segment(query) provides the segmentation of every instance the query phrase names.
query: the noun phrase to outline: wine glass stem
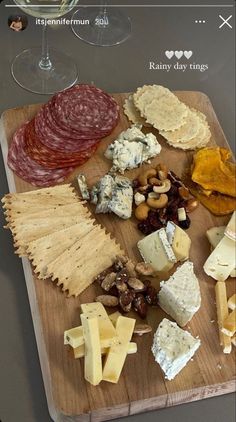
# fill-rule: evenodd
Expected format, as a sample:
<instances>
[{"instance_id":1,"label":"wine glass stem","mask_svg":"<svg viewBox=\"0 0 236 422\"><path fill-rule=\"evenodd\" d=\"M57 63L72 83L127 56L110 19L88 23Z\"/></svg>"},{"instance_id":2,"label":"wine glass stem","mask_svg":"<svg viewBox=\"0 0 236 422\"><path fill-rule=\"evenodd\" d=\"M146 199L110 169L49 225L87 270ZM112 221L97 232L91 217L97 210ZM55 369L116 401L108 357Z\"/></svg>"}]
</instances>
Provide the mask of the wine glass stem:
<instances>
[{"instance_id":1,"label":"wine glass stem","mask_svg":"<svg viewBox=\"0 0 236 422\"><path fill-rule=\"evenodd\" d=\"M43 24L42 35L42 55L39 64L40 69L45 70L50 70L52 66L49 55L48 40L48 29L47 20L44 26Z\"/></svg>"},{"instance_id":2,"label":"wine glass stem","mask_svg":"<svg viewBox=\"0 0 236 422\"><path fill-rule=\"evenodd\" d=\"M109 25L109 21L107 7L108 2L109 1L101 0L99 13L96 19L96 23L98 27L104 28L108 26Z\"/></svg>"}]
</instances>

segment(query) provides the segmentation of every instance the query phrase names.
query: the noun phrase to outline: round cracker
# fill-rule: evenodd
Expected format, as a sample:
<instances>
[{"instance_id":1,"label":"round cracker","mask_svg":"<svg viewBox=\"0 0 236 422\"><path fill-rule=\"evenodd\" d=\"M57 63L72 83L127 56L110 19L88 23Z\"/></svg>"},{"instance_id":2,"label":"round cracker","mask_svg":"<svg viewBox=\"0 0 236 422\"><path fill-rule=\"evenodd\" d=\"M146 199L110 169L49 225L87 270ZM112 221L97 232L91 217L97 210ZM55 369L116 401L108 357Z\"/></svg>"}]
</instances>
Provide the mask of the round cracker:
<instances>
[{"instance_id":1,"label":"round cracker","mask_svg":"<svg viewBox=\"0 0 236 422\"><path fill-rule=\"evenodd\" d=\"M161 135L167 140L173 142L171 143L178 142L184 142L189 141L197 136L197 135L201 121L201 120L197 113L193 110L188 109L187 115L186 115L185 119L185 123L178 129L174 131L160 131L160 135Z\"/></svg>"},{"instance_id":2,"label":"round cracker","mask_svg":"<svg viewBox=\"0 0 236 422\"><path fill-rule=\"evenodd\" d=\"M140 124L144 126L146 125L146 120L141 116L139 111L135 106L133 100L133 95L130 95L125 101L123 108L124 108L124 112L125 114L132 123L136 124Z\"/></svg>"},{"instance_id":3,"label":"round cracker","mask_svg":"<svg viewBox=\"0 0 236 422\"><path fill-rule=\"evenodd\" d=\"M158 99L153 99L144 109L144 117L146 117L146 121L154 126L157 130L172 131L178 129L185 123L185 119L187 115L188 111L188 107L184 103L180 102L176 96L171 96L163 96Z\"/></svg>"},{"instance_id":4,"label":"round cracker","mask_svg":"<svg viewBox=\"0 0 236 422\"><path fill-rule=\"evenodd\" d=\"M145 106L151 102L154 98L158 99L162 97L163 96L171 96L175 97L173 93L167 88L164 87L160 85L145 85L142 87L137 89L137 90L133 95L133 99L135 107L140 111L141 116L145 117L144 114L144 110Z\"/></svg>"},{"instance_id":5,"label":"round cracker","mask_svg":"<svg viewBox=\"0 0 236 422\"><path fill-rule=\"evenodd\" d=\"M203 147L204 146L209 142L211 135L208 124L204 121L205 120L201 121L197 135L195 137L188 141L182 142L172 142L171 140L167 140L168 144L174 147L185 150L192 150Z\"/></svg>"}]
</instances>

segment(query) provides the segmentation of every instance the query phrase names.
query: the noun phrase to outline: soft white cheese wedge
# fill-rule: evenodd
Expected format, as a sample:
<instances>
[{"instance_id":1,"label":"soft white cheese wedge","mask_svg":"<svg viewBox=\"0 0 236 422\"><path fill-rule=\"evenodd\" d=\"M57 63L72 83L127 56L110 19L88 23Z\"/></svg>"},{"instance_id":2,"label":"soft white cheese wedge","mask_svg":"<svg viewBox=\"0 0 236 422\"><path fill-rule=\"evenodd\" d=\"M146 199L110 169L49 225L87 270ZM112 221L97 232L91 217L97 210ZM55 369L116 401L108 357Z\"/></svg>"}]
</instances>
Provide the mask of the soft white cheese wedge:
<instances>
[{"instance_id":1,"label":"soft white cheese wedge","mask_svg":"<svg viewBox=\"0 0 236 422\"><path fill-rule=\"evenodd\" d=\"M236 252L235 241L232 240L225 236L224 236L215 248L206 261L203 267L206 274L210 276L218 281L225 281L236 268Z\"/></svg>"},{"instance_id":2,"label":"soft white cheese wedge","mask_svg":"<svg viewBox=\"0 0 236 422\"><path fill-rule=\"evenodd\" d=\"M117 171L123 174L125 170L139 167L143 162L148 162L152 158L159 154L161 150L161 146L158 142L156 137L151 133L145 135L140 129L142 126L133 125L127 130L122 132L114 142L109 146L105 152L105 157L113 161L113 165L111 169L112 173Z\"/></svg>"},{"instance_id":3,"label":"soft white cheese wedge","mask_svg":"<svg viewBox=\"0 0 236 422\"><path fill-rule=\"evenodd\" d=\"M213 227L208 230L207 230L206 234L209 241L213 249L217 246L219 242L223 239L226 226L220 226L218 227ZM236 277L236 268L234 268L230 273L230 277Z\"/></svg>"},{"instance_id":4,"label":"soft white cheese wedge","mask_svg":"<svg viewBox=\"0 0 236 422\"><path fill-rule=\"evenodd\" d=\"M164 318L158 327L153 339L152 352L157 363L158 362L165 375L168 380L171 380L183 369L199 347L201 343L199 339L194 338L190 333L179 328L176 323L172 322L165 318Z\"/></svg>"},{"instance_id":5,"label":"soft white cheese wedge","mask_svg":"<svg viewBox=\"0 0 236 422\"><path fill-rule=\"evenodd\" d=\"M137 245L141 255L146 263L150 263L157 272L166 272L170 270L174 265L177 261L176 257L167 239L167 236L164 228L163 228L147 236L140 241L139 241Z\"/></svg>"},{"instance_id":6,"label":"soft white cheese wedge","mask_svg":"<svg viewBox=\"0 0 236 422\"><path fill-rule=\"evenodd\" d=\"M198 280L193 270L193 262L187 261L181 265L171 277L167 281L163 281L160 283L161 289L158 295L159 303L160 307L168 314L182 327L186 325L187 323L199 309L201 304L201 298L199 284Z\"/></svg>"}]
</instances>

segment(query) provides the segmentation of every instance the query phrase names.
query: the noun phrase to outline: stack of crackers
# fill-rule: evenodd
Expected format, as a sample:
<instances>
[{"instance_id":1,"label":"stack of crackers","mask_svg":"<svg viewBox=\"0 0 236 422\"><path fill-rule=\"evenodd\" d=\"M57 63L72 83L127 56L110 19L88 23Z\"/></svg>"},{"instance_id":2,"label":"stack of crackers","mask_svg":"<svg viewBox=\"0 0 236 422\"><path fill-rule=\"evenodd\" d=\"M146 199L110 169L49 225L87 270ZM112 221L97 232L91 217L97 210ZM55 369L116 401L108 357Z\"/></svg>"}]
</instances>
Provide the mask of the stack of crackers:
<instances>
[{"instance_id":1,"label":"stack of crackers","mask_svg":"<svg viewBox=\"0 0 236 422\"><path fill-rule=\"evenodd\" d=\"M211 133L205 115L197 110L190 108L182 102L168 89L159 85L145 85L142 87L138 88L136 92L128 97L124 104L124 111L130 121L136 124L141 124L145 126L150 125L159 130L160 135L164 137L171 146L185 150L191 150L204 147L210 141Z\"/></svg>"},{"instance_id":2,"label":"stack of crackers","mask_svg":"<svg viewBox=\"0 0 236 422\"><path fill-rule=\"evenodd\" d=\"M68 291L69 296L73 295L77 296L92 283L97 274L112 265L114 257L123 253L120 247L105 231L100 225L94 225L95 221L88 210L69 184L17 194L6 194L2 200L7 222L6 228L11 229L17 254L22 257L28 256L34 267L34 271L40 279L52 278L52 280L57 280L57 285L61 285L63 291Z\"/></svg>"}]
</instances>

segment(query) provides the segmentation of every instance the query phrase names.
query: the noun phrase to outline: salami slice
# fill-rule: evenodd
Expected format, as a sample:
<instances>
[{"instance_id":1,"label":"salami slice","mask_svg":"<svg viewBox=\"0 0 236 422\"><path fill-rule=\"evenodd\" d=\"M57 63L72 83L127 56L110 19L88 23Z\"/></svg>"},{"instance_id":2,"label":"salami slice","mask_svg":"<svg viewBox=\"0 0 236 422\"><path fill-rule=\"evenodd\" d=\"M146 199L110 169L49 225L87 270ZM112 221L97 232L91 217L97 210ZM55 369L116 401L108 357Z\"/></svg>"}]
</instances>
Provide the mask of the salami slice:
<instances>
[{"instance_id":1,"label":"salami slice","mask_svg":"<svg viewBox=\"0 0 236 422\"><path fill-rule=\"evenodd\" d=\"M51 101L51 111L53 118L61 128L66 128L77 131L81 134L88 134L92 137L99 133L101 137L102 135L112 131L118 122L119 114L119 107L113 98L101 90L93 86L82 84L80 84L54 95Z\"/></svg>"},{"instance_id":2,"label":"salami slice","mask_svg":"<svg viewBox=\"0 0 236 422\"><path fill-rule=\"evenodd\" d=\"M15 132L13 137L12 142L9 149L8 156L8 166L21 178L32 185L42 187L51 186L59 183L64 181L67 176L74 170L73 166L61 169L54 170L45 168L29 157L25 150L25 135L26 123Z\"/></svg>"},{"instance_id":3,"label":"salami slice","mask_svg":"<svg viewBox=\"0 0 236 422\"><path fill-rule=\"evenodd\" d=\"M98 145L96 144L88 149L82 152L78 153L64 153L57 151L52 150L41 143L38 137L35 132L34 118L26 125L25 132L25 149L28 155L34 160L45 167L53 169L58 168L64 168L70 166L77 166L81 165L88 160L95 151Z\"/></svg>"},{"instance_id":4,"label":"salami slice","mask_svg":"<svg viewBox=\"0 0 236 422\"><path fill-rule=\"evenodd\" d=\"M52 150L61 152L70 153L79 153L84 151L95 146L99 141L100 143L100 138L95 137L92 139L87 138L79 137L67 129L62 131L54 121L50 120L51 118L49 107L49 104L44 105L38 113L35 118L35 132L39 139L41 143Z\"/></svg>"}]
</instances>

